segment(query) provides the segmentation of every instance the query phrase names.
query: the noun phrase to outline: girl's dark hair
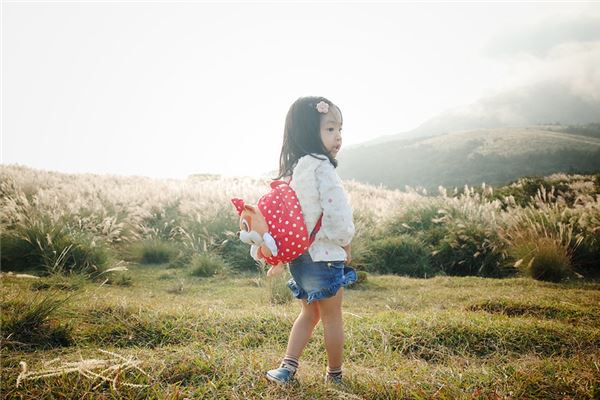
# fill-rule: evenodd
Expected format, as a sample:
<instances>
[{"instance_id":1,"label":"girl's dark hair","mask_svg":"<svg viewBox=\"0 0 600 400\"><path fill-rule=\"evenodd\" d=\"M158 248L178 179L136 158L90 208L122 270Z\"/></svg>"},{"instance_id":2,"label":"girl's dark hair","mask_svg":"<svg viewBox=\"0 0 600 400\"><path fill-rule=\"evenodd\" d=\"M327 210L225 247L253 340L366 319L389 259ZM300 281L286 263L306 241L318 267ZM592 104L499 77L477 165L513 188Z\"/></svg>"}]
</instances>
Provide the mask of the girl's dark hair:
<instances>
[{"instance_id":1,"label":"girl's dark hair","mask_svg":"<svg viewBox=\"0 0 600 400\"><path fill-rule=\"evenodd\" d=\"M335 106L341 114L341 110L329 100L323 97L301 97L292 104L286 116L283 141L279 164L279 173L277 179L292 175L293 169L300 158L307 155L323 160L322 156L326 157L337 168L337 161L328 152L322 143L320 131L320 124L321 116L325 115L316 110L316 106L319 102L323 101L327 103L330 107Z\"/></svg>"}]
</instances>

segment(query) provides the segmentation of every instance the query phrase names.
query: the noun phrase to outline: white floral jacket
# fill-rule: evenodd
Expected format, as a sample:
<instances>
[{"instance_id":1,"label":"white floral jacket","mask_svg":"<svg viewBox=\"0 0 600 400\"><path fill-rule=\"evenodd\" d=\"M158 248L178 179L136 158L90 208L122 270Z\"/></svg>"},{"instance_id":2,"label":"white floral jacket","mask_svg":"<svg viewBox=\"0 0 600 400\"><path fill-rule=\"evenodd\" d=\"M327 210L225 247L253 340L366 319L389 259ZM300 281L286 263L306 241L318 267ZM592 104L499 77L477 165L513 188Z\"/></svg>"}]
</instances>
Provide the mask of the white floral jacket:
<instances>
[{"instance_id":1,"label":"white floral jacket","mask_svg":"<svg viewBox=\"0 0 600 400\"><path fill-rule=\"evenodd\" d=\"M333 165L325 156L317 155L321 160L309 155L306 155L299 159L294 169L290 185L296 193L301 206L308 232L312 232L319 217L323 214L322 225L316 236L314 243L310 246L308 251L313 261L343 261L346 257L346 253L343 247L349 245L355 233L355 227L353 221L353 212L341 181Z\"/></svg>"}]
</instances>

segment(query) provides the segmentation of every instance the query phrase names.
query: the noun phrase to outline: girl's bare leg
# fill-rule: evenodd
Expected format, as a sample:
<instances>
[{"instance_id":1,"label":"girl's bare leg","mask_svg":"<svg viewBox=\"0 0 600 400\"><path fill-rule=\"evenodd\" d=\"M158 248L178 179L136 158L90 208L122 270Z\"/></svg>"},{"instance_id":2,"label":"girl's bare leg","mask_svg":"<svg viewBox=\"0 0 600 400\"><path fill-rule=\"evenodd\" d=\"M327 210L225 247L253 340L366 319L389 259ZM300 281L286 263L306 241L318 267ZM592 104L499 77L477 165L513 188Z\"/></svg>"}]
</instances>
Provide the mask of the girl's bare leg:
<instances>
[{"instance_id":1,"label":"girl's bare leg","mask_svg":"<svg viewBox=\"0 0 600 400\"><path fill-rule=\"evenodd\" d=\"M332 369L341 368L343 361L344 332L343 327L342 310L343 288L340 288L335 296L318 301L319 309L324 331L324 338L326 350L328 357L328 367Z\"/></svg>"},{"instance_id":2,"label":"girl's bare leg","mask_svg":"<svg viewBox=\"0 0 600 400\"><path fill-rule=\"evenodd\" d=\"M320 312L317 302L312 302L311 304L307 304L306 300L302 299L302 309L299 315L295 321L291 330L286 351L286 355L292 356L299 358L301 354L312 334L314 328L320 319Z\"/></svg>"}]
</instances>

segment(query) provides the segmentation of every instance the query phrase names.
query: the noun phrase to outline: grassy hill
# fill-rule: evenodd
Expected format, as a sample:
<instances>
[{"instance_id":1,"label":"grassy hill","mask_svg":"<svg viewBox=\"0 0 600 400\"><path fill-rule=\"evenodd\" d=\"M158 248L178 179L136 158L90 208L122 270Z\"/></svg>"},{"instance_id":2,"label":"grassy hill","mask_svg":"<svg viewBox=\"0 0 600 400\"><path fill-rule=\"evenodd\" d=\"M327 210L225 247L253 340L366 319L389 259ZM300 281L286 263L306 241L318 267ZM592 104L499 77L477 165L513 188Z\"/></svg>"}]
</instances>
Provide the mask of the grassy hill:
<instances>
[{"instance_id":1,"label":"grassy hill","mask_svg":"<svg viewBox=\"0 0 600 400\"><path fill-rule=\"evenodd\" d=\"M341 155L338 171L341 177L372 184L382 184L391 188L402 188L406 185L423 187L433 191L440 185L446 187L487 184L502 185L523 176L543 176L558 172L570 172L587 173L600 171L600 138L592 136L586 129L582 131L586 136L579 134L581 130L557 126L538 126L534 127L483 129L457 132L426 138L398 139L379 143L360 145L345 149Z\"/></svg>"}]
</instances>

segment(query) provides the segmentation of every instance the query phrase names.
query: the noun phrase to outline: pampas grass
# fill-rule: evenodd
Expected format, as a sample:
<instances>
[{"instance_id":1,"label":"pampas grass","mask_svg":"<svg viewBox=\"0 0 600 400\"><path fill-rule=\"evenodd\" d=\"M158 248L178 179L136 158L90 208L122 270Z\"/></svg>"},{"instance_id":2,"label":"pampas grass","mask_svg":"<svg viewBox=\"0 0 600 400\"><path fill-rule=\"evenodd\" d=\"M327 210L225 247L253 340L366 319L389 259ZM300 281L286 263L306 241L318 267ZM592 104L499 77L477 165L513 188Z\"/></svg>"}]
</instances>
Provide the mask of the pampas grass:
<instances>
[{"instance_id":1,"label":"pampas grass","mask_svg":"<svg viewBox=\"0 0 600 400\"><path fill-rule=\"evenodd\" d=\"M69 269L66 263L67 255L84 246L90 258L93 243L98 254L86 267L109 268L114 261L107 259L104 266L98 266L105 250L114 251L117 257L156 262L172 261L171 268L188 266L192 255L207 252L220 255L235 271L255 271L256 267L245 244L241 243L232 232L237 230L238 217L230 203L231 197L240 197L254 204L268 187L269 179L233 178L210 176L195 176L185 180L153 180L149 178L62 174L35 170L19 166L1 166L0 171L0 219L3 265L23 266L44 265L46 269L58 271ZM410 235L420 240L430 251L429 268L449 274L476 274L486 276L504 276L513 272L515 263L528 264L531 258L518 256L524 246L534 247L538 238L556 240L566 249L572 268L579 273L594 273L600 253L600 200L594 176L555 174L545 178L525 178L497 191L488 186L465 187L450 194L442 187L436 195L428 194L424 189L407 187L405 191L391 190L350 181L344 182L355 214L356 235L353 242L354 258L358 264L368 264L371 244L378 240L401 235ZM89 238L63 241L64 245L56 246L61 237ZM143 243L153 243L145 252ZM522 196L516 201L513 195Z\"/></svg>"}]
</instances>

